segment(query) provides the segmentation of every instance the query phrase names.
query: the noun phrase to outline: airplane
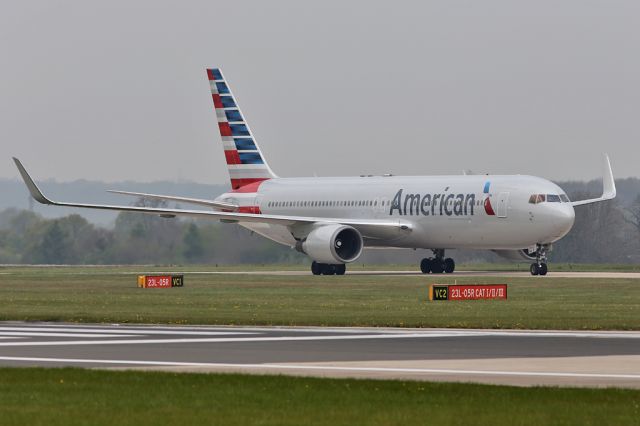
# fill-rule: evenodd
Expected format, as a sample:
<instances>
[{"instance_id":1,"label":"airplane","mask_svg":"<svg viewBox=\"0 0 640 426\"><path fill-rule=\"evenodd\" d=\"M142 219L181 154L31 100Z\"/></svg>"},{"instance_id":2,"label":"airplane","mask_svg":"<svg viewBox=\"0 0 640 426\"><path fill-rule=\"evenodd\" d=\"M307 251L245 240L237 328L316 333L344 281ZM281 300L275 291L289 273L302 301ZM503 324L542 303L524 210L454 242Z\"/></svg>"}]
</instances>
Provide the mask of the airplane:
<instances>
[{"instance_id":1,"label":"airplane","mask_svg":"<svg viewBox=\"0 0 640 426\"><path fill-rule=\"evenodd\" d=\"M531 275L547 275L547 255L554 243L566 235L574 225L575 207L615 199L616 189L609 157L604 154L603 193L599 198L571 201L559 186L544 178L521 175L489 175L469 174L445 176L377 176L280 178L271 169L219 68L207 69L210 90L230 179L231 190L212 200L124 191L110 191L124 195L190 203L208 208L196 210L89 204L54 201L44 195L18 159L13 159L33 198L41 204L85 208L146 213L169 218L179 217L206 218L238 224L274 241L292 247L312 259L311 272L315 275L344 275L347 264L357 260L365 248L399 248L432 250L433 255L420 260L420 272L436 274L455 272L455 260L444 255L446 249L488 249L508 259L531 261Z\"/></svg>"}]
</instances>

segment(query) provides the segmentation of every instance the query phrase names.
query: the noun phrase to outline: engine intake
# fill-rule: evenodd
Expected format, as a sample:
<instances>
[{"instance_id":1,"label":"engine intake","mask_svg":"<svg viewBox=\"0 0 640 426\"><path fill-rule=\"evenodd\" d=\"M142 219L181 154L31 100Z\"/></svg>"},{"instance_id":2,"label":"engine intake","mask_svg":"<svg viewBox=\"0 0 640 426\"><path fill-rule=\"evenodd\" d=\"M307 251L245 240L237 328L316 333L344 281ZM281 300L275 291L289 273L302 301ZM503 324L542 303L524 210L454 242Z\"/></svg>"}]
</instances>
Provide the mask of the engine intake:
<instances>
[{"instance_id":1,"label":"engine intake","mask_svg":"<svg viewBox=\"0 0 640 426\"><path fill-rule=\"evenodd\" d=\"M363 240L359 231L350 226L337 224L335 225L324 225L314 229L310 232L305 240L297 245L296 248L306 254L315 261L320 263L337 264L353 262L361 255L363 247Z\"/></svg>"}]
</instances>

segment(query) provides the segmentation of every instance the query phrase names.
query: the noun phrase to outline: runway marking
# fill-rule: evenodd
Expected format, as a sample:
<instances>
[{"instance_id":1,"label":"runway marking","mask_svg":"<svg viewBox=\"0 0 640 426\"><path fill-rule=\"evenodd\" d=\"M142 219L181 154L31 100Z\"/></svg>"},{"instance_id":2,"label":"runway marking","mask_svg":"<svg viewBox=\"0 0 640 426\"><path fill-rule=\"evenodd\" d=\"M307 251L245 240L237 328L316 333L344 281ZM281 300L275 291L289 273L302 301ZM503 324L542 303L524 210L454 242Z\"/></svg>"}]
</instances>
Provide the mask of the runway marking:
<instances>
[{"instance_id":1,"label":"runway marking","mask_svg":"<svg viewBox=\"0 0 640 426\"><path fill-rule=\"evenodd\" d=\"M20 341L1 341L0 347L19 346L66 346L89 345L140 344L194 343L233 343L256 342L307 341L338 340L388 339L416 338L414 339L455 337L535 337L572 338L605 338L640 339L640 332L600 332L485 330L449 330L445 329L431 330L395 330L383 329L379 332L373 328L353 329L296 329L300 331L334 333L325 335L315 335L255 336L255 335L275 330L268 328L236 329L230 328L204 329L196 331L179 329L163 329L140 327L136 328L125 326L121 329L73 326L67 327L37 326L38 327L0 326L0 336L47 337L67 337L84 338L80 340L70 340L40 341L36 340ZM203 336L197 337L137 338L146 335L191 336ZM283 332L293 331L286 328L274 329ZM96 338L113 338L115 339L96 340ZM122 339L122 337L135 337L131 339Z\"/></svg>"},{"instance_id":2,"label":"runway marking","mask_svg":"<svg viewBox=\"0 0 640 426\"><path fill-rule=\"evenodd\" d=\"M155 344L178 343L223 343L246 342L267 342L290 341L311 341L336 340L388 339L417 338L423 338L444 337L441 334L431 335L420 333L407 333L405 334L373 334L351 335L304 336L288 336L266 337L214 338L184 338L162 339L133 339L111 340L88 340L66 341L39 341L17 342L0 342L0 347L11 346L60 346L83 345L102 345L125 344ZM450 335L453 336L460 336L460 334Z\"/></svg>"},{"instance_id":3,"label":"runway marking","mask_svg":"<svg viewBox=\"0 0 640 426\"><path fill-rule=\"evenodd\" d=\"M0 336L13 336L36 337L44 337L42 336L51 337L72 337L76 338L78 337L97 338L101 338L115 337L111 334L81 333L73 332L75 333L47 332L28 332L0 331ZM137 334L120 334L116 337L137 337ZM5 338L12 338L10 337L2 337Z\"/></svg>"},{"instance_id":4,"label":"runway marking","mask_svg":"<svg viewBox=\"0 0 640 426\"><path fill-rule=\"evenodd\" d=\"M26 332L94 333L124 335L161 335L165 334L217 336L222 335L249 335L275 331L305 333L339 333L345 335L351 334L396 335L403 335L410 334L419 337L450 337L481 336L536 337L566 337L589 338L609 338L640 339L640 331L587 331L555 330L512 330L506 329L498 330L456 329L395 329L368 327L335 327L331 328L319 327L301 327L297 328L277 327L191 327L186 330L182 327L178 328L146 326L121 326L121 329L86 326L76 326L72 325L63 327L42 326L38 327L24 326L17 326L11 327L0 327L0 335L15 331Z\"/></svg>"},{"instance_id":5,"label":"runway marking","mask_svg":"<svg viewBox=\"0 0 640 426\"><path fill-rule=\"evenodd\" d=\"M270 327L218 326L185 326L173 327L169 326L135 325L80 325L50 326L45 324L41 325L24 327L19 324L13 326L0 326L0 336L5 331L51 331L77 333L79 337L89 333L147 335L252 335L266 332L307 333L338 333L343 335L354 334L376 334L380 335L413 334L423 337L465 337L476 336L483 337L490 336L499 337L503 336L512 337L565 337L588 338L613 338L636 339L640 338L640 331L608 331L532 330L494 329L495 330L445 328L437 329L369 327L288 327L284 326Z\"/></svg>"},{"instance_id":6,"label":"runway marking","mask_svg":"<svg viewBox=\"0 0 640 426\"><path fill-rule=\"evenodd\" d=\"M0 334L4 335L6 331L11 332L15 330L21 330L29 332L51 332L74 333L76 338L80 335L90 337L88 333L98 333L124 335L138 335L142 334L155 335L163 335L161 334L172 335L178 334L187 335L228 335L233 334L240 335L257 334L249 331L235 331L230 329L226 331L184 331L178 328L171 330L162 330L150 328L149 329L139 328L129 328L120 330L116 330L111 328L67 327L25 327L18 326L14 327L0 327ZM43 333L43 335L50 335L55 336L53 333ZM99 336L102 337L112 337L110 336Z\"/></svg>"},{"instance_id":7,"label":"runway marking","mask_svg":"<svg viewBox=\"0 0 640 426\"><path fill-rule=\"evenodd\" d=\"M640 374L581 373L571 372L547 372L484 370L431 369L415 368L369 367L310 366L306 365L260 364L199 363L195 362L160 361L126 360L111 360L63 358L14 357L0 356L0 360L7 361L32 362L73 363L120 365L130 365L190 367L205 367L227 369L244 369L301 370L358 372L375 372L429 374L445 374L468 375L553 377L592 378L621 379L640 379Z\"/></svg>"}]
</instances>

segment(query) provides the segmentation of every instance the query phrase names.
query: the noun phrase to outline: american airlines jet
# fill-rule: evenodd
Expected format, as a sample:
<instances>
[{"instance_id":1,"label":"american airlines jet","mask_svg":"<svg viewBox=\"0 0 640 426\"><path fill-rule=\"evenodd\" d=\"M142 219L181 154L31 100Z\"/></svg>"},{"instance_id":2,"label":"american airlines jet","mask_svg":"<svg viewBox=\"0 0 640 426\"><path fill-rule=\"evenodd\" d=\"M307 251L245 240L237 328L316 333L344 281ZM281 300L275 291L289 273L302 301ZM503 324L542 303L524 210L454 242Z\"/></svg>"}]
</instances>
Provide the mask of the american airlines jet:
<instances>
[{"instance_id":1,"label":"american airlines jet","mask_svg":"<svg viewBox=\"0 0 640 426\"><path fill-rule=\"evenodd\" d=\"M231 190L213 200L119 191L111 191L127 195L190 203L208 208L193 210L88 204L52 201L41 192L18 159L14 160L32 196L41 204L145 213L172 218L178 216L215 219L227 223L236 223L274 241L291 247L305 254L312 260L311 270L314 275L344 275L348 263L357 261L364 248L406 248L431 250L433 254L419 262L422 273L452 273L455 268L454 259L445 256L445 249L489 249L509 259L531 261L531 275L547 275L547 255L553 243L568 234L574 222L574 207L612 199L617 195L609 159L604 156L603 195L598 198L571 202L560 186L542 178L522 175L384 176L280 178L270 168L220 69L208 69L207 73L214 107L231 183Z\"/></svg>"}]
</instances>

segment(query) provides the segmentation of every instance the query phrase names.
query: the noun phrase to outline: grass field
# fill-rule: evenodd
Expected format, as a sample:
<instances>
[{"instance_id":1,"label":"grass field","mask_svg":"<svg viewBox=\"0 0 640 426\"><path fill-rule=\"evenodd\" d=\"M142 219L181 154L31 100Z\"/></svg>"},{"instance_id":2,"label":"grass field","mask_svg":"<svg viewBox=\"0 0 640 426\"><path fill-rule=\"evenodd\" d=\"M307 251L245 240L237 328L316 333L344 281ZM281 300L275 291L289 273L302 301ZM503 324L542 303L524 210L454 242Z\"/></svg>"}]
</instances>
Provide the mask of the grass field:
<instances>
[{"instance_id":1,"label":"grass field","mask_svg":"<svg viewBox=\"0 0 640 426\"><path fill-rule=\"evenodd\" d=\"M0 372L0 422L4 425L71 425L75 424L110 425L166 424L273 425L412 425L416 424L451 425L575 425L637 425L640 417L640 391L616 389L520 388L503 386L395 381L299 378L280 376L260 376L147 372L124 372L72 369L32 369L2 368Z\"/></svg>"},{"instance_id":2,"label":"grass field","mask_svg":"<svg viewBox=\"0 0 640 426\"><path fill-rule=\"evenodd\" d=\"M640 330L640 279L596 279L537 277L511 278L436 276L341 276L227 275L185 274L185 288L163 289L140 289L136 287L136 273L157 272L156 268L132 268L91 267L85 268L0 268L0 320L36 320L51 321L263 325L388 326L417 327L576 329L603 329ZM428 283L451 283L455 280L459 283L488 283L505 282L509 284L509 301L429 302L427 295Z\"/></svg>"}]
</instances>

